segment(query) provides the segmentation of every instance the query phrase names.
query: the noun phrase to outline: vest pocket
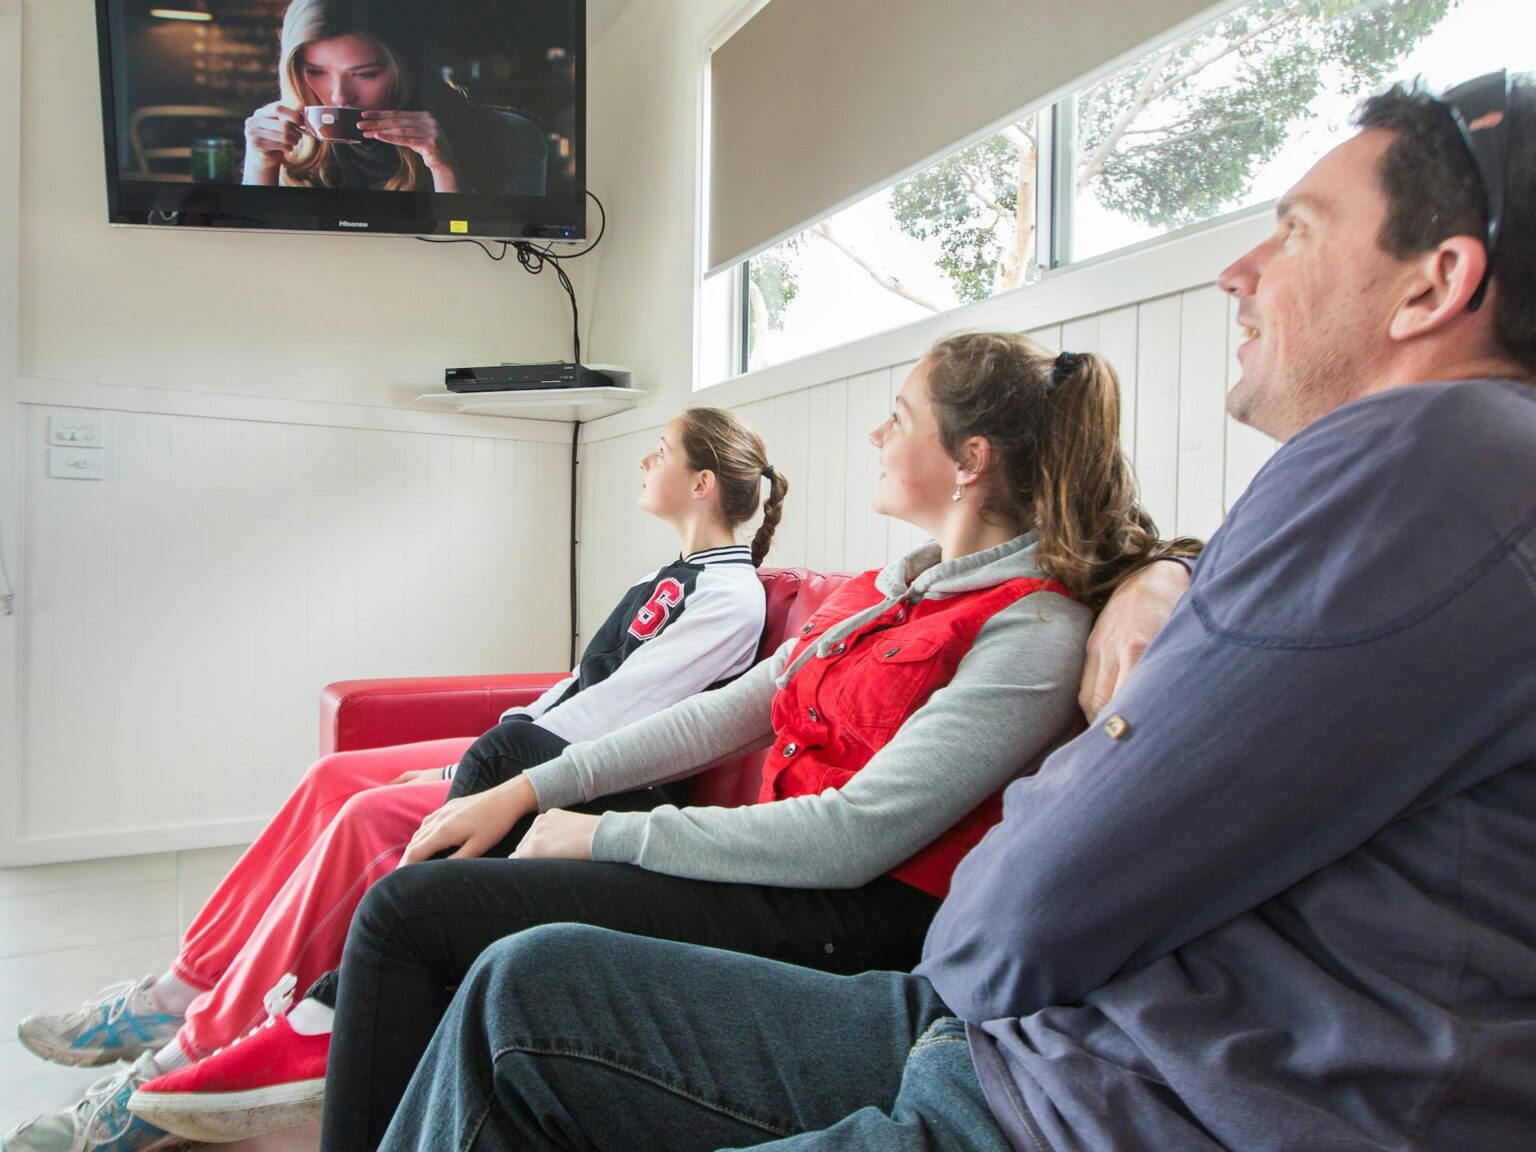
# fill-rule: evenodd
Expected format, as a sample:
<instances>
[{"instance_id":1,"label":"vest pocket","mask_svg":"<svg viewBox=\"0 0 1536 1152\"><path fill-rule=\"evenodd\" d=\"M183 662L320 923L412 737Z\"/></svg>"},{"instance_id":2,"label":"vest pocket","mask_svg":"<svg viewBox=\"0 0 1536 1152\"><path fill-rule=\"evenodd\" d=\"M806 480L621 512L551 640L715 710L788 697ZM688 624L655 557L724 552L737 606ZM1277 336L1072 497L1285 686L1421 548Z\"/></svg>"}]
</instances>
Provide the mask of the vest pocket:
<instances>
[{"instance_id":1,"label":"vest pocket","mask_svg":"<svg viewBox=\"0 0 1536 1152\"><path fill-rule=\"evenodd\" d=\"M823 695L832 686L831 696L848 734L877 748L889 739L891 733L914 711L916 698L937 686L942 675L944 644L931 638L877 633L862 638L856 650L841 658L840 666L830 671L823 685Z\"/></svg>"}]
</instances>

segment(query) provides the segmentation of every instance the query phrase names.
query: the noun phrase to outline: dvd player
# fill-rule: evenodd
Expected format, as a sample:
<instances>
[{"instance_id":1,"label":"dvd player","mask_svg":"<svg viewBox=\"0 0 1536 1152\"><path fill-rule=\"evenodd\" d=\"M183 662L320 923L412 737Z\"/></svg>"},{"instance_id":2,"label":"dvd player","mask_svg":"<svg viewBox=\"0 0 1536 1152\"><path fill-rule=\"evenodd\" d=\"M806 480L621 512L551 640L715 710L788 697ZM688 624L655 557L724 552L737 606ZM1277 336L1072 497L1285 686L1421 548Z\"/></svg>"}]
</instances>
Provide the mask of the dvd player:
<instances>
[{"instance_id":1,"label":"dvd player","mask_svg":"<svg viewBox=\"0 0 1536 1152\"><path fill-rule=\"evenodd\" d=\"M576 363L558 362L554 363L506 364L493 366L449 368L445 370L445 383L448 390L455 392L478 392L607 387L617 387L616 382L604 373Z\"/></svg>"}]
</instances>

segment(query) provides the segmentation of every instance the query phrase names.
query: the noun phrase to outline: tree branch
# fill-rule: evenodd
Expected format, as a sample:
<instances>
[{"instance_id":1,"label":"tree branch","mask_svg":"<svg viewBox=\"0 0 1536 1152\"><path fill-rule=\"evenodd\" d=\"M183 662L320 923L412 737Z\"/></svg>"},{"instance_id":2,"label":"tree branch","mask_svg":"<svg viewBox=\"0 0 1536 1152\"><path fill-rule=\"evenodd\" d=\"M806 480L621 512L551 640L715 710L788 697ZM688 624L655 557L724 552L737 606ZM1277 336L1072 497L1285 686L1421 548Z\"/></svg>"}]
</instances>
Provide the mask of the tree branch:
<instances>
[{"instance_id":1,"label":"tree branch","mask_svg":"<svg viewBox=\"0 0 1536 1152\"><path fill-rule=\"evenodd\" d=\"M891 292L931 312L940 312L942 308L903 285L900 280L880 269L833 233L828 221L824 221L809 230L815 235L821 237L868 274L877 284Z\"/></svg>"},{"instance_id":2,"label":"tree branch","mask_svg":"<svg viewBox=\"0 0 1536 1152\"><path fill-rule=\"evenodd\" d=\"M1171 56L1172 48L1160 52L1148 68L1136 97L1115 122L1106 138L1081 165L1075 180L1076 190L1081 191L1100 174L1107 158L1141 112L1195 75L1265 34L1298 17L1299 10L1285 9L1277 18L1230 42L1219 52L1181 69L1165 82L1154 87L1150 83Z\"/></svg>"},{"instance_id":3,"label":"tree branch","mask_svg":"<svg viewBox=\"0 0 1536 1152\"><path fill-rule=\"evenodd\" d=\"M1075 182L1076 188L1080 191L1099 174L1107 157L1118 143L1121 136L1134 120L1151 103L1150 96L1154 79L1171 54L1171 49L1165 49L1157 54L1149 64L1140 85L1136 96L1116 120L1105 139L1081 165Z\"/></svg>"}]
</instances>

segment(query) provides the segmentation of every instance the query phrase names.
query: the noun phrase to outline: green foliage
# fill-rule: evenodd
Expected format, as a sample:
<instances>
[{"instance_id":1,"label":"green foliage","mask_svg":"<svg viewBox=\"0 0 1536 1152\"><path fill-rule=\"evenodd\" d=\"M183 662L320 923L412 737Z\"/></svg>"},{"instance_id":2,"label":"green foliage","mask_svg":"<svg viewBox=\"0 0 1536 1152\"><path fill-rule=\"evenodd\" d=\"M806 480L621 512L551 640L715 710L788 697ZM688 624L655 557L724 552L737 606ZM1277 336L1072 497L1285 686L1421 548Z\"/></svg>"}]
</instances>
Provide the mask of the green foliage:
<instances>
[{"instance_id":1,"label":"green foliage","mask_svg":"<svg viewBox=\"0 0 1536 1152\"><path fill-rule=\"evenodd\" d=\"M937 238L941 252L938 264L947 275L961 301L980 301L994 294L1007 228L1000 234L999 225L1013 220L1020 192L1018 177L1019 150L1000 134L973 145L937 165L895 185L890 199L897 223L904 233L921 240Z\"/></svg>"},{"instance_id":2,"label":"green foliage","mask_svg":"<svg viewBox=\"0 0 1536 1152\"><path fill-rule=\"evenodd\" d=\"M797 239L751 259L750 264L751 281L761 295L770 330L782 330L784 310L799 294L798 280L792 257L799 243Z\"/></svg>"},{"instance_id":3,"label":"green foliage","mask_svg":"<svg viewBox=\"0 0 1536 1152\"><path fill-rule=\"evenodd\" d=\"M1258 0L1177 45L1109 78L1084 93L1078 104L1079 189L1090 185L1101 203L1120 214L1159 227L1173 227L1212 217L1245 195L1255 171L1280 151L1292 126L1321 92L1354 93L1377 87L1399 59L1438 25L1455 0L1387 0L1358 12L1349 0Z\"/></svg>"}]
</instances>

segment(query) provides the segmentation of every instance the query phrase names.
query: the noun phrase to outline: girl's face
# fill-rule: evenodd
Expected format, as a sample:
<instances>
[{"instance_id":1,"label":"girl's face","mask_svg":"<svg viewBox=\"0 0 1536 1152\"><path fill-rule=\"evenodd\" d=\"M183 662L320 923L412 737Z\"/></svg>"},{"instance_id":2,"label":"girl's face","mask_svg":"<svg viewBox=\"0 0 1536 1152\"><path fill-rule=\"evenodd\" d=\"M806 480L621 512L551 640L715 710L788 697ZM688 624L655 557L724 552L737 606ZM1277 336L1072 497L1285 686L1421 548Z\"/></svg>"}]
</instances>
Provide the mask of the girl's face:
<instances>
[{"instance_id":1,"label":"girl's face","mask_svg":"<svg viewBox=\"0 0 1536 1152\"><path fill-rule=\"evenodd\" d=\"M928 362L920 361L901 386L891 416L870 434L870 441L879 451L880 473L874 500L874 510L929 530L942 519L955 487L957 466L942 445L928 382Z\"/></svg>"},{"instance_id":2,"label":"girl's face","mask_svg":"<svg viewBox=\"0 0 1536 1152\"><path fill-rule=\"evenodd\" d=\"M310 104L356 108L366 110L382 110L391 108L392 73L386 54L376 41L356 34L309 42L300 50L295 61L295 69Z\"/></svg>"},{"instance_id":3,"label":"girl's face","mask_svg":"<svg viewBox=\"0 0 1536 1152\"><path fill-rule=\"evenodd\" d=\"M687 513L693 502L693 487L700 473L691 469L682 445L682 418L676 418L663 429L656 448L641 460L642 482L638 504L644 510L663 519L672 519Z\"/></svg>"}]
</instances>

